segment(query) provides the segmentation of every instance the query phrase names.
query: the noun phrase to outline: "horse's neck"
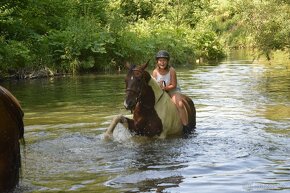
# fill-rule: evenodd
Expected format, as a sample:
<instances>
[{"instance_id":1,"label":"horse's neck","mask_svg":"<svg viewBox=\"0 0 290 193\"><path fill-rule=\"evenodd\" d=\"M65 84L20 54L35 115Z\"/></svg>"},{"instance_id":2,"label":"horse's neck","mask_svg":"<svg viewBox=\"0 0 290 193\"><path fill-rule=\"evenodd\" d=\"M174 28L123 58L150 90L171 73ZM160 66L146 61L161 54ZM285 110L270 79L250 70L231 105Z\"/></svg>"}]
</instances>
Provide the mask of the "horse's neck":
<instances>
[{"instance_id":1,"label":"horse's neck","mask_svg":"<svg viewBox=\"0 0 290 193\"><path fill-rule=\"evenodd\" d=\"M142 87L141 96L140 94L139 106L140 104L139 108L144 108L148 110L151 109L153 109L155 104L155 96L153 91L151 87L145 83L144 84Z\"/></svg>"}]
</instances>

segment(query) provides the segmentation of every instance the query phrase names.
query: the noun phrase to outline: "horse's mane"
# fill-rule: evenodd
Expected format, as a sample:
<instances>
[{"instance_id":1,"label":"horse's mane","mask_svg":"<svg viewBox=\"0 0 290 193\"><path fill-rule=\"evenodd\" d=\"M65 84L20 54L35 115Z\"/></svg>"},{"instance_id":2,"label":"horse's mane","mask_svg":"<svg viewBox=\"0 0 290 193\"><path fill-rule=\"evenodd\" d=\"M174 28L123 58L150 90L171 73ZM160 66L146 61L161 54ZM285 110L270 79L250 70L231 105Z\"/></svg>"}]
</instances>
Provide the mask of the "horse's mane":
<instances>
[{"instance_id":1,"label":"horse's mane","mask_svg":"<svg viewBox=\"0 0 290 193\"><path fill-rule=\"evenodd\" d=\"M153 78L148 71L144 70L144 75L143 73L144 78L147 83L149 82L151 78Z\"/></svg>"},{"instance_id":2,"label":"horse's mane","mask_svg":"<svg viewBox=\"0 0 290 193\"><path fill-rule=\"evenodd\" d=\"M144 75L145 79L149 86L151 86L152 89L155 95L155 103L157 103L157 102L164 93L165 91L161 89L159 85L155 79L154 80L153 76L152 76L148 73L150 72L144 71Z\"/></svg>"}]
</instances>

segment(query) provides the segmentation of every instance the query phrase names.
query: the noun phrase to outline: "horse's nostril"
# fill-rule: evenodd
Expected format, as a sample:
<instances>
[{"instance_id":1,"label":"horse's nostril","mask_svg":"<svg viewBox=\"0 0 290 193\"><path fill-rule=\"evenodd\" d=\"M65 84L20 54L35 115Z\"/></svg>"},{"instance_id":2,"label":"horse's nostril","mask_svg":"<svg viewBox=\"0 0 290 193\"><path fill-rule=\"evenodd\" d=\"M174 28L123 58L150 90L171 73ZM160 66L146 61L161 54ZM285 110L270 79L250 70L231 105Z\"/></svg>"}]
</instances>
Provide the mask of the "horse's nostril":
<instances>
[{"instance_id":1,"label":"horse's nostril","mask_svg":"<svg viewBox=\"0 0 290 193\"><path fill-rule=\"evenodd\" d=\"M128 105L128 108L132 108L133 106L133 102L131 100Z\"/></svg>"},{"instance_id":2,"label":"horse's nostril","mask_svg":"<svg viewBox=\"0 0 290 193\"><path fill-rule=\"evenodd\" d=\"M125 100L124 103L124 107L128 110L134 109L133 108L135 104L134 101L130 100L130 101Z\"/></svg>"}]
</instances>

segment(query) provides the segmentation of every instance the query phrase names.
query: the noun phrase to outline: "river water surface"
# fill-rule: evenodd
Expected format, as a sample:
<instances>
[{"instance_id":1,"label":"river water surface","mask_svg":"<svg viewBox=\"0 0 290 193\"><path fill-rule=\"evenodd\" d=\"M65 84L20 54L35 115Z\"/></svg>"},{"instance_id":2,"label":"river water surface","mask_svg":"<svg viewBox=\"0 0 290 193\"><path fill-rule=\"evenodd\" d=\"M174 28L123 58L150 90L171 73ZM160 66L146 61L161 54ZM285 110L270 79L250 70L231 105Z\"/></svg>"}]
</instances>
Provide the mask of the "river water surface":
<instances>
[{"instance_id":1,"label":"river water surface","mask_svg":"<svg viewBox=\"0 0 290 193\"><path fill-rule=\"evenodd\" d=\"M249 61L231 59L216 65L202 66L190 69L178 69L179 82L183 92L192 98L196 105L197 113L197 128L195 133L187 138L172 138L163 140L157 139L129 138L121 126L117 126L117 133L114 140L108 141L103 140L103 133L111 121L113 116L121 113L127 115L131 113L123 109L124 85L124 74L118 75L90 75L74 77L22 81L18 82L5 82L4 84L21 102L25 115L25 129L26 147L22 149L23 167L20 185L16 192L159 192L203 193L276 192L290 192L290 70L283 67L272 67L261 64L253 64Z\"/></svg>"}]
</instances>

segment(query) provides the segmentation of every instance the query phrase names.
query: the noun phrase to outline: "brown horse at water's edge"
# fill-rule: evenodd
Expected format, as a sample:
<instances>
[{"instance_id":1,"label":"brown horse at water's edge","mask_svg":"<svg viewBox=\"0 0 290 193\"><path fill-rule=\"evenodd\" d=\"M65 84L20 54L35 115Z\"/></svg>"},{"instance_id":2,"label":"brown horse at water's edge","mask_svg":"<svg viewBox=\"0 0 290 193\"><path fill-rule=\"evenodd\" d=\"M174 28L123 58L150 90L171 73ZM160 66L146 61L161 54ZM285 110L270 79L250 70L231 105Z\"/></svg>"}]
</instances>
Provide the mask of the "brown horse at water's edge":
<instances>
[{"instance_id":1,"label":"brown horse at water's edge","mask_svg":"<svg viewBox=\"0 0 290 193\"><path fill-rule=\"evenodd\" d=\"M23 118L24 114L19 103L15 97L6 89L0 85L0 192L12 192L18 183L19 181L19 170L21 166L20 144L19 140L24 138L24 129Z\"/></svg>"},{"instance_id":2,"label":"brown horse at water's edge","mask_svg":"<svg viewBox=\"0 0 290 193\"><path fill-rule=\"evenodd\" d=\"M182 100L186 109L188 119L188 123L185 128L181 122L177 109L170 97L164 90L162 90L158 84L150 74L145 70L149 63L149 61L141 66L127 65L129 70L125 79L126 87L126 94L124 104L125 108L133 112L133 119L126 118L122 114L115 117L105 133L105 137L107 138L111 136L117 124L122 123L131 133L143 136L165 138L171 135L178 135L194 131L196 124L196 110L193 102L189 97L182 95Z\"/></svg>"}]
</instances>

